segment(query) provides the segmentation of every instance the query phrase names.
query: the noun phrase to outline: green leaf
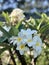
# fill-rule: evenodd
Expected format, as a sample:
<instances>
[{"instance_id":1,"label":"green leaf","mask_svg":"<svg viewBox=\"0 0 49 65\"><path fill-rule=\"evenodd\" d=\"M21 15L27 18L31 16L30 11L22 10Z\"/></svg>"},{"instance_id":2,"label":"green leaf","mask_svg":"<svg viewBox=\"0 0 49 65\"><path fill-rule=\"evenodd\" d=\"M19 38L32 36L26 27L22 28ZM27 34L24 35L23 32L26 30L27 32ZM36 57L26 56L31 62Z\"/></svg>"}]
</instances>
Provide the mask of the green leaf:
<instances>
[{"instance_id":1,"label":"green leaf","mask_svg":"<svg viewBox=\"0 0 49 65\"><path fill-rule=\"evenodd\" d=\"M38 31L39 30L41 25L43 22L43 20L39 20L39 22L37 26Z\"/></svg>"},{"instance_id":2,"label":"green leaf","mask_svg":"<svg viewBox=\"0 0 49 65\"><path fill-rule=\"evenodd\" d=\"M5 18L6 22L10 22L10 18L8 12L7 13L3 12L2 11L2 16Z\"/></svg>"},{"instance_id":3,"label":"green leaf","mask_svg":"<svg viewBox=\"0 0 49 65\"><path fill-rule=\"evenodd\" d=\"M47 15L44 13L42 13L41 16L44 20L45 19L47 18Z\"/></svg>"},{"instance_id":4,"label":"green leaf","mask_svg":"<svg viewBox=\"0 0 49 65\"><path fill-rule=\"evenodd\" d=\"M9 48L12 48L13 47L12 43L11 45L8 43L0 43L0 47L1 46Z\"/></svg>"},{"instance_id":5,"label":"green leaf","mask_svg":"<svg viewBox=\"0 0 49 65\"><path fill-rule=\"evenodd\" d=\"M4 23L0 21L0 26L4 25L2 24Z\"/></svg>"},{"instance_id":6,"label":"green leaf","mask_svg":"<svg viewBox=\"0 0 49 65\"><path fill-rule=\"evenodd\" d=\"M40 33L41 31L42 33L49 29L49 24L47 24L43 25L40 29Z\"/></svg>"},{"instance_id":7,"label":"green leaf","mask_svg":"<svg viewBox=\"0 0 49 65\"><path fill-rule=\"evenodd\" d=\"M14 26L12 26L9 32L10 34L15 36L18 35L19 30Z\"/></svg>"},{"instance_id":8,"label":"green leaf","mask_svg":"<svg viewBox=\"0 0 49 65\"><path fill-rule=\"evenodd\" d=\"M0 26L0 30L4 33L7 38L9 38L11 35L4 29Z\"/></svg>"},{"instance_id":9,"label":"green leaf","mask_svg":"<svg viewBox=\"0 0 49 65\"><path fill-rule=\"evenodd\" d=\"M0 43L4 42L7 38L8 37L1 37L0 39Z\"/></svg>"},{"instance_id":10,"label":"green leaf","mask_svg":"<svg viewBox=\"0 0 49 65\"><path fill-rule=\"evenodd\" d=\"M17 30L22 23L22 21L19 21L18 24L17 23L15 27Z\"/></svg>"}]
</instances>

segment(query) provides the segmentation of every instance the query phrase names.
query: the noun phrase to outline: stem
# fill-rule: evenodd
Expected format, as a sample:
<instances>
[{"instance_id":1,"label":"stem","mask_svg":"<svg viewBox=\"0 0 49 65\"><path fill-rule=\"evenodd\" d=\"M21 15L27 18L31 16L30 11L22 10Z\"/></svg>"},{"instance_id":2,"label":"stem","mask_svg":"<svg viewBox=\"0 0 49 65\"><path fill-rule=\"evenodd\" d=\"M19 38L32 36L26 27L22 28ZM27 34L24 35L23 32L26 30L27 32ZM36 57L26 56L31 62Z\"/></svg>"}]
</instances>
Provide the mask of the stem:
<instances>
[{"instance_id":1,"label":"stem","mask_svg":"<svg viewBox=\"0 0 49 65\"><path fill-rule=\"evenodd\" d=\"M23 55L20 55L19 51L16 50L16 47L14 47L15 53L17 54L18 58L20 61L22 65L27 65L27 64Z\"/></svg>"},{"instance_id":2,"label":"stem","mask_svg":"<svg viewBox=\"0 0 49 65\"><path fill-rule=\"evenodd\" d=\"M32 65L36 65L34 63L34 59L32 59L31 64Z\"/></svg>"},{"instance_id":3,"label":"stem","mask_svg":"<svg viewBox=\"0 0 49 65\"><path fill-rule=\"evenodd\" d=\"M11 50L12 49L9 49L10 55L12 60L14 64L15 65L16 65L15 58L14 59L13 54Z\"/></svg>"},{"instance_id":4,"label":"stem","mask_svg":"<svg viewBox=\"0 0 49 65\"><path fill-rule=\"evenodd\" d=\"M34 59L34 65L36 65L36 62L38 57Z\"/></svg>"},{"instance_id":5,"label":"stem","mask_svg":"<svg viewBox=\"0 0 49 65\"><path fill-rule=\"evenodd\" d=\"M0 65L2 65L2 62L0 57Z\"/></svg>"},{"instance_id":6,"label":"stem","mask_svg":"<svg viewBox=\"0 0 49 65\"><path fill-rule=\"evenodd\" d=\"M36 63L38 56L37 58L33 58L31 63L32 65L36 65Z\"/></svg>"}]
</instances>

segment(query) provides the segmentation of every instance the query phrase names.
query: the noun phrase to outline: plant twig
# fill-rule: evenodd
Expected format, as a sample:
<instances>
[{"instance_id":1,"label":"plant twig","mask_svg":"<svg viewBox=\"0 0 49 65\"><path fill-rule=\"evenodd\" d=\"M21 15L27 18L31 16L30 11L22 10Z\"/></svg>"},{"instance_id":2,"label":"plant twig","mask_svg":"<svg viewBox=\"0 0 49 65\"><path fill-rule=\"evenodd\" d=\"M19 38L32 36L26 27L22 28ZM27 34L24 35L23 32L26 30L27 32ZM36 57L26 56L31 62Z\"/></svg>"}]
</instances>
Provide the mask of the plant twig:
<instances>
[{"instance_id":1,"label":"plant twig","mask_svg":"<svg viewBox=\"0 0 49 65\"><path fill-rule=\"evenodd\" d=\"M2 62L0 57L0 65L2 65Z\"/></svg>"},{"instance_id":2,"label":"plant twig","mask_svg":"<svg viewBox=\"0 0 49 65\"><path fill-rule=\"evenodd\" d=\"M16 65L15 58L14 59L13 54L10 48L9 51L9 52L12 60L14 64L15 65Z\"/></svg>"},{"instance_id":3,"label":"plant twig","mask_svg":"<svg viewBox=\"0 0 49 65\"><path fill-rule=\"evenodd\" d=\"M34 59L34 65L36 65L36 62L38 57Z\"/></svg>"},{"instance_id":4,"label":"plant twig","mask_svg":"<svg viewBox=\"0 0 49 65\"><path fill-rule=\"evenodd\" d=\"M27 64L23 55L20 55L19 51L15 49L17 48L15 46L14 48L16 55L17 53L18 58L20 61L22 65L27 65Z\"/></svg>"}]
</instances>

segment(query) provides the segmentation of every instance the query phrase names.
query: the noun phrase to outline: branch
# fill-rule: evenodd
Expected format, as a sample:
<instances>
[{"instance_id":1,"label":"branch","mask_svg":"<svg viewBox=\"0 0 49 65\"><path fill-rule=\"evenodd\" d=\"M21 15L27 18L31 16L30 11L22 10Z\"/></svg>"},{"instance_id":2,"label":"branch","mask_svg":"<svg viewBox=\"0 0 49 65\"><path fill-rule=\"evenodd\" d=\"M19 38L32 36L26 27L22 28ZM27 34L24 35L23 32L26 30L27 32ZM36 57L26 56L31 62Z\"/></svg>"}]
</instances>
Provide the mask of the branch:
<instances>
[{"instance_id":1,"label":"branch","mask_svg":"<svg viewBox=\"0 0 49 65\"><path fill-rule=\"evenodd\" d=\"M15 58L14 59L13 54L10 48L9 51L9 52L12 60L14 64L15 65L16 65Z\"/></svg>"},{"instance_id":2,"label":"branch","mask_svg":"<svg viewBox=\"0 0 49 65\"><path fill-rule=\"evenodd\" d=\"M2 65L2 62L0 57L0 65Z\"/></svg>"},{"instance_id":3,"label":"branch","mask_svg":"<svg viewBox=\"0 0 49 65\"><path fill-rule=\"evenodd\" d=\"M20 55L19 51L16 50L16 47L14 47L15 53L17 54L18 58L20 61L22 65L27 65L27 64L23 55Z\"/></svg>"}]
</instances>

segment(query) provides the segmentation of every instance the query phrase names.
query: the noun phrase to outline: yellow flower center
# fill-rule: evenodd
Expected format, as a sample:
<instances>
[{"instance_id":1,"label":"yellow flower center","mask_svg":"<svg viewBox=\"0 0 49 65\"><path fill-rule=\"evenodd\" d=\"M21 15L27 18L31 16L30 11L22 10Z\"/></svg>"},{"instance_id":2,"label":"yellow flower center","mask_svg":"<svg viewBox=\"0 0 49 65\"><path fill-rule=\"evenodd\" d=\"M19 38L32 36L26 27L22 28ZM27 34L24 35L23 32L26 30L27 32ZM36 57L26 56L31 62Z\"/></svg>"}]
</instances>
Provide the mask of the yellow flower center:
<instances>
[{"instance_id":1,"label":"yellow flower center","mask_svg":"<svg viewBox=\"0 0 49 65\"><path fill-rule=\"evenodd\" d=\"M21 46L20 44L20 49L22 49L26 46L23 44Z\"/></svg>"},{"instance_id":2,"label":"yellow flower center","mask_svg":"<svg viewBox=\"0 0 49 65\"><path fill-rule=\"evenodd\" d=\"M28 39L28 42L32 42L32 40L30 39Z\"/></svg>"},{"instance_id":3,"label":"yellow flower center","mask_svg":"<svg viewBox=\"0 0 49 65\"><path fill-rule=\"evenodd\" d=\"M22 40L19 36L19 38L17 38L18 42L20 42Z\"/></svg>"},{"instance_id":4,"label":"yellow flower center","mask_svg":"<svg viewBox=\"0 0 49 65\"><path fill-rule=\"evenodd\" d=\"M36 46L40 46L40 42L39 44L37 41Z\"/></svg>"}]
</instances>

